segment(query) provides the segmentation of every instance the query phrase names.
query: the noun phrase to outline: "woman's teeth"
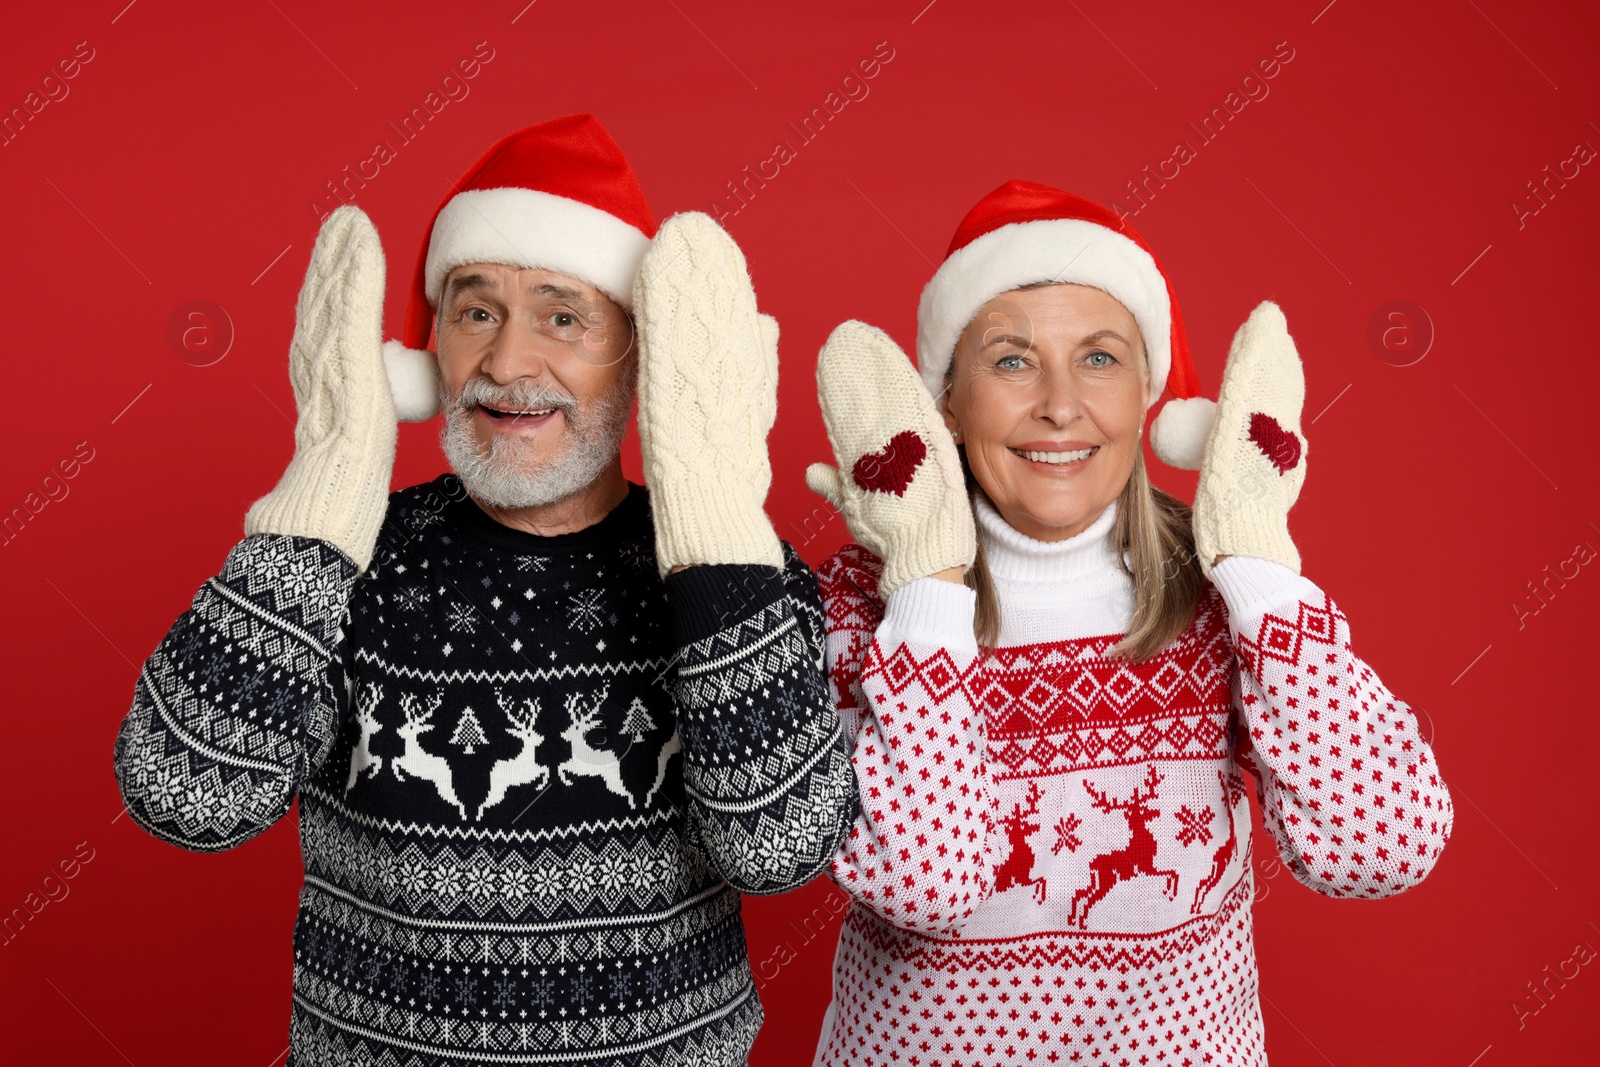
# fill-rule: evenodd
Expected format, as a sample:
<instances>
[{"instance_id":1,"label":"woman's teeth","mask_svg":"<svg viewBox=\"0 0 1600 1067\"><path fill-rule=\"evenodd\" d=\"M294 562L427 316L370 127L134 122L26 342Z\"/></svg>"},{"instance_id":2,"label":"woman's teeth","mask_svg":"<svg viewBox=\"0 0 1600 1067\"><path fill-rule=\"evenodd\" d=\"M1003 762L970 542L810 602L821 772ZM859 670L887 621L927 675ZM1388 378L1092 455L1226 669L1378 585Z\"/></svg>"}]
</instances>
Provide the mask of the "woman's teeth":
<instances>
[{"instance_id":1,"label":"woman's teeth","mask_svg":"<svg viewBox=\"0 0 1600 1067\"><path fill-rule=\"evenodd\" d=\"M1076 451L1025 451L1013 449L1014 453L1032 461L1050 464L1062 464L1087 459L1098 450L1098 446Z\"/></svg>"}]
</instances>

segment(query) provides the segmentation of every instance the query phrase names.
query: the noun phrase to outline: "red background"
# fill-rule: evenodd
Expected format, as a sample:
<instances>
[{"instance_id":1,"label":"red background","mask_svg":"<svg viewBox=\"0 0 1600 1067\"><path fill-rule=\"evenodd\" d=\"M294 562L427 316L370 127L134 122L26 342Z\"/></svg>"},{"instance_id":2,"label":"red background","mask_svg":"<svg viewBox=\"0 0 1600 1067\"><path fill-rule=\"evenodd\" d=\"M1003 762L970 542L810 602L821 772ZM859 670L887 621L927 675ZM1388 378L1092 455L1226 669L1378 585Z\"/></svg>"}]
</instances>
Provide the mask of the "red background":
<instances>
[{"instance_id":1,"label":"red background","mask_svg":"<svg viewBox=\"0 0 1600 1067\"><path fill-rule=\"evenodd\" d=\"M1306 568L1353 619L1358 651L1428 719L1457 807L1455 837L1426 885L1383 903L1323 900L1267 866L1271 843L1257 834L1257 926L1268 1045L1275 1065L1592 1063L1600 1004L1600 959L1535 1002L1525 985L1600 938L1594 659L1600 568L1591 562L1520 623L1513 601L1582 543L1599 550L1591 250L1600 214L1600 175L1587 165L1520 227L1510 202L1582 141L1600 147L1595 76L1600 17L1591 5L1495 0L1398 5L1359 0L1232 3L1225 12L1167 3L810 3L787 10L750 2L319 4L298 0L230 5L102 0L9 10L0 49L0 108L13 108L85 39L95 58L0 151L13 392L5 420L0 508L18 507L83 440L94 458L0 550L7 688L0 807L7 815L0 909L19 907L83 841L94 853L53 901L0 948L0 1000L9 1062L271 1065L285 1054L299 858L293 819L226 855L193 856L151 839L121 815L110 754L140 664L239 536L246 505L274 484L293 447L285 351L324 184L358 162L482 40L496 56L356 197L385 238L393 334L426 219L453 176L509 129L576 110L596 112L629 154L658 216L707 206L785 138L798 154L726 224L747 253L764 308L783 322L782 385L770 512L813 563L845 539L837 519L809 539L792 529L818 504L803 488L803 466L828 455L812 382L815 352L833 324L859 316L913 345L915 300L965 209L1005 178L1033 178L1107 202L1183 138L1198 152L1135 218L1175 282L1203 384L1214 390L1231 333L1260 299L1279 301L1306 362L1311 475L1292 522ZM827 996L833 934L806 942L789 923L827 897L822 881L797 895L747 902L752 960L767 960L785 939L797 952L762 992L769 1018L753 1063L808 1064ZM177 358L165 335L174 308L200 298L225 308L236 334L226 358L203 368ZM1378 358L1366 337L1371 313L1392 298L1425 308L1437 335L1425 359L1404 368ZM895 56L812 144L785 126L811 110L883 40ZM1189 129L1285 40L1295 56L1210 144ZM394 485L416 484L444 469L433 425L403 429ZM1154 466L1157 483L1188 497L1194 477Z\"/></svg>"}]
</instances>

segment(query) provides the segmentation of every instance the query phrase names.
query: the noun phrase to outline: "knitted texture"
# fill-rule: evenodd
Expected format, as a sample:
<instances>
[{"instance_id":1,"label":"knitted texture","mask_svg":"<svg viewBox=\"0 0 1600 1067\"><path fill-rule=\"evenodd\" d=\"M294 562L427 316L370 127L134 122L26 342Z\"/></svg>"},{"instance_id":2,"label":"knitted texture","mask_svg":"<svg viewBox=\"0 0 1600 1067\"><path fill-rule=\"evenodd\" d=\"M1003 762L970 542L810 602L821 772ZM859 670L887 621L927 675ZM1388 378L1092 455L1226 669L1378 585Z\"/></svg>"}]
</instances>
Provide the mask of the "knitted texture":
<instances>
[{"instance_id":1,"label":"knitted texture","mask_svg":"<svg viewBox=\"0 0 1600 1067\"><path fill-rule=\"evenodd\" d=\"M333 543L364 572L368 569L385 512L396 448L397 419L381 348L381 322L386 269L379 237L365 213L348 204L331 213L318 236L298 302L288 365L298 413L293 458L274 490L252 503L244 522L245 535L270 533L320 539Z\"/></svg>"},{"instance_id":2,"label":"knitted texture","mask_svg":"<svg viewBox=\"0 0 1600 1067\"><path fill-rule=\"evenodd\" d=\"M836 327L820 353L817 368L819 398L831 445L840 467L814 463L807 471L807 485L840 511L855 539L885 561L878 589L883 597L911 580L974 562L977 541L957 448L924 384L896 343L883 331L853 320Z\"/></svg>"},{"instance_id":3,"label":"knitted texture","mask_svg":"<svg viewBox=\"0 0 1600 1067\"><path fill-rule=\"evenodd\" d=\"M661 226L639 270L634 291L640 349L638 426L646 481L652 491L658 563L664 574L677 565L737 563L782 567L780 544L763 507L772 476L765 442L776 418L777 322L759 313L744 257L732 239L707 215L692 211L671 217Z\"/></svg>"},{"instance_id":4,"label":"knitted texture","mask_svg":"<svg viewBox=\"0 0 1600 1067\"><path fill-rule=\"evenodd\" d=\"M1382 898L1415 886L1434 866L1452 831L1453 804L1413 712L1353 650L1350 623L1325 592L1275 562L1238 556L1218 564L1191 623L1166 649L1137 664L1109 655L1132 619L1133 581L1119 568L1111 508L1088 531L1062 542L1041 543L1009 529L992 509L979 509L980 532L1002 609L998 647L974 648L970 591L936 579L911 582L884 599L871 593L882 562L859 545L848 545L820 568L828 632L828 666L861 788L861 811L831 869L849 896L816 1063L828 1067L1206 1064L1265 1067L1266 1057L1251 916L1255 885L1248 775L1253 777L1265 825L1293 879L1330 898Z\"/></svg>"},{"instance_id":5,"label":"knitted texture","mask_svg":"<svg viewBox=\"0 0 1600 1067\"><path fill-rule=\"evenodd\" d=\"M1307 442L1300 429L1305 387L1302 365L1280 308L1270 300L1260 303L1235 334L1224 372L1214 423L1206 442L1193 512L1197 551L1203 571L1209 576L1218 555L1250 556L1277 561L1298 574L1301 558L1288 530L1288 512L1297 499L1306 474Z\"/></svg>"},{"instance_id":6,"label":"knitted texture","mask_svg":"<svg viewBox=\"0 0 1600 1067\"><path fill-rule=\"evenodd\" d=\"M305 876L295 928L288 1067L461 1067L466 1064L743 1065L762 1019L740 919L740 891L774 893L802 885L824 870L855 814L858 791L820 666L825 636L817 578L787 545L782 572L755 565L700 566L660 579L654 559L648 495L640 486L595 526L545 538L499 525L466 497L456 476L393 493L373 567L363 576L327 541L259 534L241 540L143 666L114 748L115 773L131 819L158 838L197 852L226 850L272 827L297 800Z\"/></svg>"}]
</instances>

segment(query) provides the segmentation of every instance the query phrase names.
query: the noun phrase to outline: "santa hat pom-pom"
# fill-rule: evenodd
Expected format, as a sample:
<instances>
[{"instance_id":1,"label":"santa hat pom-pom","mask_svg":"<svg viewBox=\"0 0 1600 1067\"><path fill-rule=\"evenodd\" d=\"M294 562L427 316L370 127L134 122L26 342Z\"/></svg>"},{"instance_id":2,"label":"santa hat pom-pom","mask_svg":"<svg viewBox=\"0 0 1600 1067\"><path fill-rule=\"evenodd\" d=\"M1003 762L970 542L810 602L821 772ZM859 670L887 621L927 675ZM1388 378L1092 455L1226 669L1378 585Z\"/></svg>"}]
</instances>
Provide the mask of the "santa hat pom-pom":
<instances>
[{"instance_id":1,"label":"santa hat pom-pom","mask_svg":"<svg viewBox=\"0 0 1600 1067\"><path fill-rule=\"evenodd\" d=\"M1151 425L1151 442L1154 452L1165 464L1179 469L1199 470L1202 464L1204 447L1211 430L1217 405L1208 398L1197 397L1185 399L1177 398L1167 401Z\"/></svg>"},{"instance_id":2,"label":"santa hat pom-pom","mask_svg":"<svg viewBox=\"0 0 1600 1067\"><path fill-rule=\"evenodd\" d=\"M389 340L382 345L383 357L397 417L400 421L413 422L427 421L439 413L438 390L439 376L436 357L432 352L410 349L397 340Z\"/></svg>"}]
</instances>

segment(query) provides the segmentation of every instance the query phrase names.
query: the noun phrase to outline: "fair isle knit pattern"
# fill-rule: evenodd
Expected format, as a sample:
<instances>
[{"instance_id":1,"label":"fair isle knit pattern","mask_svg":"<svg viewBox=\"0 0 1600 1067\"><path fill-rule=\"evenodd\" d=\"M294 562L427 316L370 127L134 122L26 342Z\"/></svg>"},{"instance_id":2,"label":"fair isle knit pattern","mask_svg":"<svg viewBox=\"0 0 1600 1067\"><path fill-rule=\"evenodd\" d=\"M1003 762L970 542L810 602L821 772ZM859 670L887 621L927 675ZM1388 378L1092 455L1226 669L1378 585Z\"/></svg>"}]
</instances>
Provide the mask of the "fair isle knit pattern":
<instances>
[{"instance_id":1,"label":"fair isle knit pattern","mask_svg":"<svg viewBox=\"0 0 1600 1067\"><path fill-rule=\"evenodd\" d=\"M815 1062L840 1067L959 1067L1067 1063L1086 1067L1266 1063L1252 929L1251 823L1243 770L1253 775L1268 829L1296 880L1329 897L1383 897L1413 887L1431 870L1451 831L1453 805L1412 713L1353 652L1347 619L1321 589L1275 562L1236 556L1217 564L1191 625L1161 653L1139 664L1108 656L1132 618L1133 588L1110 543L1115 504L1073 539L1046 544L1018 534L980 497L978 526L1003 610L999 647L979 652L972 635L973 592L930 577L878 598L879 560L852 544L822 567L830 674L861 787L861 812L832 864L834 878L852 897L836 954L833 993Z\"/></svg>"},{"instance_id":2,"label":"fair isle knit pattern","mask_svg":"<svg viewBox=\"0 0 1600 1067\"><path fill-rule=\"evenodd\" d=\"M145 664L115 746L115 768L131 818L157 837L198 852L232 848L276 823L297 795L305 878L295 932L290 1066L364 1063L384 1067L480 1064L743 1064L763 1016L745 953L739 892L780 893L822 873L857 811L855 781L821 671L824 637L817 579L787 545L785 567L709 565L659 577L646 492L638 485L604 520L580 532L543 538L496 524L448 476L392 494L373 566L363 575L329 542L270 533L245 537Z\"/></svg>"}]
</instances>

